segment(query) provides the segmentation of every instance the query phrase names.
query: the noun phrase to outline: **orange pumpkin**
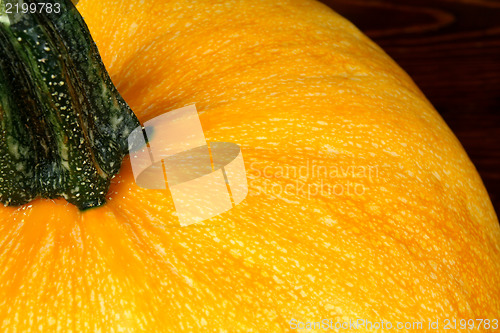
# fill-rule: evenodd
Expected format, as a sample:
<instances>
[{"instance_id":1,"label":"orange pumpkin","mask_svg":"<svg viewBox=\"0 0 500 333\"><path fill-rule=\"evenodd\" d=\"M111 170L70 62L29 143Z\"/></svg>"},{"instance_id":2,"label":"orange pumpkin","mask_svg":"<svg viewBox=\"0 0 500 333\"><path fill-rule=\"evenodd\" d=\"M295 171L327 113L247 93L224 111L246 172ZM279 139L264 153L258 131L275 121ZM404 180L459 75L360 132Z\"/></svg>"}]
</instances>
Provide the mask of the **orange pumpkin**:
<instances>
[{"instance_id":1,"label":"orange pumpkin","mask_svg":"<svg viewBox=\"0 0 500 333\"><path fill-rule=\"evenodd\" d=\"M363 319L374 323L423 322L423 331L443 331L445 320L488 319L492 328L500 316L500 230L498 221L481 180L458 140L409 77L379 48L351 24L320 3L310 0L246 1L155 1L82 0L77 6L86 21L112 79L125 100L142 122L174 109L196 102L207 140L235 142L241 145L248 175L249 191L247 199L229 211L196 225L179 228L171 196L164 191L143 189L135 185L128 157L112 183L104 206L82 212L62 199L38 199L19 207L0 207L0 325L3 332L63 332L286 331L326 319L332 324ZM439 330L430 330L427 325L439 319ZM358 331L370 331L366 325L358 327Z\"/></svg>"}]
</instances>

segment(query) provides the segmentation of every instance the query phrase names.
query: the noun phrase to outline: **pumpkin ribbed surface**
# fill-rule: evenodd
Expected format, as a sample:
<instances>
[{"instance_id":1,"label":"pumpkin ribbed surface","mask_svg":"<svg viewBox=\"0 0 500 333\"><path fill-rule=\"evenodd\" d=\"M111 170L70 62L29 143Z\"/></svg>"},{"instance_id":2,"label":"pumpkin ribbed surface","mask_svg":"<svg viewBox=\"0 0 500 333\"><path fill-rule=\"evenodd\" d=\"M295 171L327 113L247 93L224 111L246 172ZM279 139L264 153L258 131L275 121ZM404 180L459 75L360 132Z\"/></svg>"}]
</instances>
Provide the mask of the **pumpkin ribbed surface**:
<instances>
[{"instance_id":1,"label":"pumpkin ribbed surface","mask_svg":"<svg viewBox=\"0 0 500 333\"><path fill-rule=\"evenodd\" d=\"M171 196L163 191L142 189L135 185L128 157L112 182L107 205L84 212L62 200L36 200L22 207L0 207L0 326L4 332L156 332L185 331L272 332L289 330L292 317L301 321L364 319L374 321L429 321L439 319L499 318L500 312L500 227L480 177L453 133L403 70L351 24L320 3L308 0L256 1L114 1L82 0L77 6L86 21L116 87L142 122L174 109L196 102L207 141L234 142L241 145L248 176L249 196L232 210L197 225L179 228Z\"/></svg>"}]
</instances>

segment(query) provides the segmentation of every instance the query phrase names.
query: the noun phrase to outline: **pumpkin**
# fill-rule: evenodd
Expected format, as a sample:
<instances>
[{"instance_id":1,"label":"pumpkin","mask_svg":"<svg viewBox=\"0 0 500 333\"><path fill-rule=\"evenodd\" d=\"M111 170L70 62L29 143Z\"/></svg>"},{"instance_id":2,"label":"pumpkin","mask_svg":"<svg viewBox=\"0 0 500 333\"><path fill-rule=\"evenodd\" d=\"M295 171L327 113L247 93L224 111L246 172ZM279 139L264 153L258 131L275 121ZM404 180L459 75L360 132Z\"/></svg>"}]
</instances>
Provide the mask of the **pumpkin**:
<instances>
[{"instance_id":1,"label":"pumpkin","mask_svg":"<svg viewBox=\"0 0 500 333\"><path fill-rule=\"evenodd\" d=\"M480 319L473 328L482 332L497 326L500 313L500 227L480 177L453 133L404 71L350 23L320 3L312 0L255 1L179 0L150 1L82 0L78 5L116 89L97 64L85 65L80 55L94 54L91 41L74 55L79 70L71 73L85 77L95 72L113 104L100 104L98 94L86 95L100 117L110 120L115 113L128 116L125 130L179 107L196 103L207 141L229 141L241 145L250 190L246 199L231 210L198 224L180 228L169 191L146 189L136 186L122 136L115 128L103 142L115 147L113 158L123 163L102 172L100 180L91 169L79 191L71 180L76 171L67 171L68 184L49 190L42 186L27 190L31 178L13 178L12 152L2 148L0 160L12 173L2 174L1 193L17 199L0 208L0 325L3 332L54 332L287 331L299 328L331 329L337 324L360 323L356 331L369 331L388 324L406 331L422 330L439 331L460 326L461 320ZM28 97L43 89L52 89L41 79L31 90L22 90ZM76 154L86 149L75 143L74 154L83 160L95 155ZM88 194L95 187L107 189L103 198ZM28 113L9 126L22 129L21 119L33 120ZM56 136L52 144L67 143L66 136ZM89 196L85 202L76 199L80 190ZM68 83L74 79L60 71ZM15 82L4 76L2 84ZM46 52L33 46L30 52ZM438 330L428 325L439 321Z\"/></svg>"}]
</instances>

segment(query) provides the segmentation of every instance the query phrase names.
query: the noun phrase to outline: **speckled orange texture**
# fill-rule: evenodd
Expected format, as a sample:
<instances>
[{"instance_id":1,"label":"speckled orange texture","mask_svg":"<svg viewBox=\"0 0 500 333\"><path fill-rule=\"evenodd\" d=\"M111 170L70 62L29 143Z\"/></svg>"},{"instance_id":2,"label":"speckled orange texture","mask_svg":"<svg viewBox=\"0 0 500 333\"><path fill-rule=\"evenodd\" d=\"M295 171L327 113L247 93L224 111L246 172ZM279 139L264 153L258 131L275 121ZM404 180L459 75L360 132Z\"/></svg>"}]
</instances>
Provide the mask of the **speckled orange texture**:
<instances>
[{"instance_id":1,"label":"speckled orange texture","mask_svg":"<svg viewBox=\"0 0 500 333\"><path fill-rule=\"evenodd\" d=\"M456 138L408 76L382 51L352 25L321 4L308 0L184 1L81 0L79 5L117 87L142 121L179 107L196 103L208 141L226 141L241 144L248 174L250 193L246 200L235 208L198 226L178 228L170 194L138 188L134 183L128 159L111 186L108 205L82 214L63 200L38 200L19 208L0 208L0 326L2 332L274 332L289 331L291 318L303 321L365 319L373 321L423 321L451 319L500 318L500 229L492 206L477 172ZM350 187L358 192L340 193Z\"/></svg>"}]
</instances>

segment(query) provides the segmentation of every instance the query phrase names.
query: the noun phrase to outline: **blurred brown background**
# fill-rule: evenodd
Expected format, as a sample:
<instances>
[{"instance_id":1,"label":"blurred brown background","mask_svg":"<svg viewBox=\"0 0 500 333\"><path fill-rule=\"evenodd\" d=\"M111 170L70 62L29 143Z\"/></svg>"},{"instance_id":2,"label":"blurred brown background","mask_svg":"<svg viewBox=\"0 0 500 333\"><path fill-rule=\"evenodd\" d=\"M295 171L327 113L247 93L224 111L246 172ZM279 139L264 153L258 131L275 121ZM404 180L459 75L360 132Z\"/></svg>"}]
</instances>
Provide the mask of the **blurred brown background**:
<instances>
[{"instance_id":1,"label":"blurred brown background","mask_svg":"<svg viewBox=\"0 0 500 333\"><path fill-rule=\"evenodd\" d=\"M489 193L498 216L500 212L500 1L496 0L349 0L320 0L348 19L385 50L413 79L442 116L461 142L478 170Z\"/></svg>"}]
</instances>

